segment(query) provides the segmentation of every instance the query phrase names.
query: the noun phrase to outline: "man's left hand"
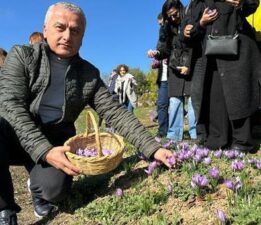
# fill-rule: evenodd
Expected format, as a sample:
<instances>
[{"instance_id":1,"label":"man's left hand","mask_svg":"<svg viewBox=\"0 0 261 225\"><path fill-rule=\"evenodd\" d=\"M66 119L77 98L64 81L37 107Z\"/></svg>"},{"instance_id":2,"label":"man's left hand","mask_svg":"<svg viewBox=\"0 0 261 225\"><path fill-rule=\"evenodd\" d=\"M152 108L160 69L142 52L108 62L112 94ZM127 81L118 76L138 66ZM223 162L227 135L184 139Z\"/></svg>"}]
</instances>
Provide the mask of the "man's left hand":
<instances>
[{"instance_id":1,"label":"man's left hand","mask_svg":"<svg viewBox=\"0 0 261 225\"><path fill-rule=\"evenodd\" d=\"M169 150L162 148L158 149L154 154L154 158L159 161L166 165L169 168L171 168L171 166L168 161L168 157L169 159L173 154L174 153Z\"/></svg>"}]
</instances>

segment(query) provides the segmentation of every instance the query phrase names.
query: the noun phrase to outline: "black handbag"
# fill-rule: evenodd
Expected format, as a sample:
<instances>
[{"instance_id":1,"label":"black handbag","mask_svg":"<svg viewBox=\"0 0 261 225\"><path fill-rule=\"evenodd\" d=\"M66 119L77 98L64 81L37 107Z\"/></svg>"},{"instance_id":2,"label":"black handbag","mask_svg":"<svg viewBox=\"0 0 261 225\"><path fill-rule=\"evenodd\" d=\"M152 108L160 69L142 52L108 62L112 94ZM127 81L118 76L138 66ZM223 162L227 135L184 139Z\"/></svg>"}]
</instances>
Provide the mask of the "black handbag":
<instances>
[{"instance_id":1,"label":"black handbag","mask_svg":"<svg viewBox=\"0 0 261 225\"><path fill-rule=\"evenodd\" d=\"M208 35L208 37L206 41L206 44L205 55L237 55L238 53L238 33L237 33L233 35L224 35L220 36Z\"/></svg>"}]
</instances>

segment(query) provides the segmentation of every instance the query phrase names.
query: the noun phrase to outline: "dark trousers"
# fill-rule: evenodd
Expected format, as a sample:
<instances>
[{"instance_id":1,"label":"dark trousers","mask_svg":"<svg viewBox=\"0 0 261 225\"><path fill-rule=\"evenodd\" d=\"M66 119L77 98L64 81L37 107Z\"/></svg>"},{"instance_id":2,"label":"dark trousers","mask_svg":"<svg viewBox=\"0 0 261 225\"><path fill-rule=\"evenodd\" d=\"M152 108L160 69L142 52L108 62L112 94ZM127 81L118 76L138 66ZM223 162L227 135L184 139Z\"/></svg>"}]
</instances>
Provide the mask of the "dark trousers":
<instances>
[{"instance_id":1,"label":"dark trousers","mask_svg":"<svg viewBox=\"0 0 261 225\"><path fill-rule=\"evenodd\" d=\"M72 177L67 175L62 171L51 166L45 162L41 162L37 164L34 163L29 155L21 146L13 129L7 121L0 116L0 192L0 209L7 208L19 211L20 207L15 203L14 196L14 190L11 175L9 169L9 165L24 165L30 176L30 178L32 195L39 197L51 202L56 202L62 199L70 189L72 181ZM55 146L61 146L69 138L75 134L75 129L73 124L64 124L60 125L42 125L41 129L50 142Z\"/></svg>"},{"instance_id":2,"label":"dark trousers","mask_svg":"<svg viewBox=\"0 0 261 225\"><path fill-rule=\"evenodd\" d=\"M169 104L168 89L168 85L167 81L161 81L159 85L158 94L157 104L158 122L159 126L158 130L158 134L161 136L166 136L168 131L168 108Z\"/></svg>"},{"instance_id":3,"label":"dark trousers","mask_svg":"<svg viewBox=\"0 0 261 225\"><path fill-rule=\"evenodd\" d=\"M215 62L211 62L211 64L208 68L206 78L204 85L204 92L200 117L198 122L199 134L205 138L205 145L211 149L226 148L230 147L232 143L244 146L252 146L253 142L251 134L251 124L250 117L244 118L237 120L230 120L228 114L223 90L220 75L218 74Z\"/></svg>"}]
</instances>

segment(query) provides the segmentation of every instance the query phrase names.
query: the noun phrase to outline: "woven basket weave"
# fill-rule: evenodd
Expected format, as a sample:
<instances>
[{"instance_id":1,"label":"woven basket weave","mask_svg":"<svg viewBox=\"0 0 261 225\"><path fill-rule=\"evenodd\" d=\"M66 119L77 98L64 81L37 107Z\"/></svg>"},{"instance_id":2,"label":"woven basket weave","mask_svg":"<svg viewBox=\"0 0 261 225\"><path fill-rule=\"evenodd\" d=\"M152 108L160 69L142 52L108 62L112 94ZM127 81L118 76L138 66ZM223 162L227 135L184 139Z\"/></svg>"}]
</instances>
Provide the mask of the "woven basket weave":
<instances>
[{"instance_id":1,"label":"woven basket weave","mask_svg":"<svg viewBox=\"0 0 261 225\"><path fill-rule=\"evenodd\" d=\"M81 169L82 173L86 175L95 175L108 173L114 169L119 165L122 160L124 145L123 138L118 135L110 133L99 133L98 127L94 116L91 111L87 111L86 116L86 133L77 135L67 140L64 145L66 146L70 146L72 152L66 152L66 155L73 165ZM80 156L75 154L76 150L80 148L83 149L87 148L90 149L95 148L99 156L93 157L88 157ZM102 153L102 149L112 150L112 154L104 156ZM93 133L89 133L91 126L91 122L95 132Z\"/></svg>"}]
</instances>

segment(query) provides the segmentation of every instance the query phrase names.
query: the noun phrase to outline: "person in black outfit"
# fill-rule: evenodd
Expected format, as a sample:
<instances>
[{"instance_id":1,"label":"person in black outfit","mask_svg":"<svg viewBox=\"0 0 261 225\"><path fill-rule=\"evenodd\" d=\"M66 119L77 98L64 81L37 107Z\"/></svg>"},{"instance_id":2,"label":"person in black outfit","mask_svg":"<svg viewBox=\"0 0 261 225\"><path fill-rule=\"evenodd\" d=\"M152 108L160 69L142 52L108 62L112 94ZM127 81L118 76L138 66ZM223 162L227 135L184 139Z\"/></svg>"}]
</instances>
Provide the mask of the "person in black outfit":
<instances>
[{"instance_id":1,"label":"person in black outfit","mask_svg":"<svg viewBox=\"0 0 261 225\"><path fill-rule=\"evenodd\" d=\"M245 152L253 151L254 144L251 134L251 128L250 117L256 110L258 106L259 94L258 80L261 76L260 54L255 42L253 30L244 18L254 12L259 4L259 0L250 0L246 1L236 0L227 0L223 1L215 0L196 0L190 2L187 15L185 17L186 24L184 31L185 40L193 46L193 54L192 61L193 67L192 94L192 100L198 122L198 131L206 146L211 149L226 148L234 149ZM206 40L209 34L218 35L232 35L237 32L239 35L239 47L237 55L218 55L206 56L205 53Z\"/></svg>"}]
</instances>

